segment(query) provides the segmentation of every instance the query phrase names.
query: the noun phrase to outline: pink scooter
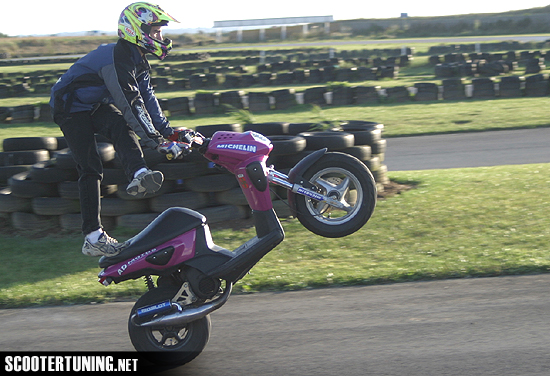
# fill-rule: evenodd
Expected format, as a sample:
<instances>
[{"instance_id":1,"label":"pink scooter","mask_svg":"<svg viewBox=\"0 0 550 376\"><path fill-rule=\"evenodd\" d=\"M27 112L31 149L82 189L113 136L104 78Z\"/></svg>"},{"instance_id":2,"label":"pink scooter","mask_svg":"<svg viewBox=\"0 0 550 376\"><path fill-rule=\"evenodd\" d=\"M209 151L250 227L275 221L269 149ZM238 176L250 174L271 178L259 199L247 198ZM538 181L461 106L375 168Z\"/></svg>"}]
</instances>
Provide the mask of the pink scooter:
<instances>
[{"instance_id":1,"label":"pink scooter","mask_svg":"<svg viewBox=\"0 0 550 376\"><path fill-rule=\"evenodd\" d=\"M211 325L209 314L218 309L228 300L234 284L246 275L257 262L284 239L284 231L273 208L270 193L270 184L288 188L288 201L293 213L304 226L314 233L326 237L344 237L360 229L371 218L376 202L376 186L371 173L361 161L349 155L324 149L311 153L292 168L287 176L264 164L273 147L269 139L252 131L241 133L218 131L210 140L196 133L189 147L197 150L209 160L233 173L236 177L252 209L256 236L232 251L214 245L206 218L197 211L178 207L167 209L138 234L127 241L127 247L117 256L100 258L99 282L105 285L144 277L149 289L136 303L131 311L128 326L130 339L134 347L153 363L178 366L190 361L200 354L209 340ZM152 275L158 276L155 284Z\"/></svg>"}]
</instances>

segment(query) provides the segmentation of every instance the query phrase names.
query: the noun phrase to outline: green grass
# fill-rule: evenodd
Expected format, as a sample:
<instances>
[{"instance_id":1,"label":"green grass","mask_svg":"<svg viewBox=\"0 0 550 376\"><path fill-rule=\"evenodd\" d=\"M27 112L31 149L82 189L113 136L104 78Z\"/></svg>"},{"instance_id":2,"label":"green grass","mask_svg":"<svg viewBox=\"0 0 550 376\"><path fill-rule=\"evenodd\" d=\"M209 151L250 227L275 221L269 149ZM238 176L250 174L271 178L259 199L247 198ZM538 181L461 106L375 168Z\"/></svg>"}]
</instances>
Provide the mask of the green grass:
<instances>
[{"instance_id":1,"label":"green grass","mask_svg":"<svg viewBox=\"0 0 550 376\"><path fill-rule=\"evenodd\" d=\"M483 100L441 101L421 103L415 102L399 104L386 104L362 106L358 105L338 107L324 107L320 118L309 105L302 105L286 111L274 111L253 114L255 123L276 121L291 122L304 122L317 121L324 119L333 121L340 120L360 120L381 122L385 125L384 137L391 137L456 132L497 130L502 129L545 127L550 126L546 106L547 98L526 98ZM181 126L194 127L199 125L231 123L231 118L226 115L219 115L212 117L177 117L171 120L172 126Z\"/></svg>"},{"instance_id":2,"label":"green grass","mask_svg":"<svg viewBox=\"0 0 550 376\"><path fill-rule=\"evenodd\" d=\"M549 232L547 224L550 164L533 165L427 171L389 172L392 180L416 186L412 190L379 202L374 216L365 227L355 234L341 239L327 239L312 235L295 220L282 221L288 238L264 258L236 287L236 291L288 290L329 286L357 285L435 279L549 272L550 258L547 249ZM40 305L103 302L134 297L146 290L141 280L104 287L97 282L97 259L81 256L82 236L72 233L55 232L45 237L37 237L33 234L11 231L8 225L0 236L0 246L3 262L0 266L0 307L18 307ZM273 121L302 122L325 120L361 120L382 122L385 126L384 137L521 128L550 127L547 107L548 97L484 100L444 101L400 104L388 103L365 106L325 107L319 115L306 104L289 110L252 114L256 123ZM0 139L27 136L61 136L58 126L52 123L0 124ZM415 57L416 61L395 80L374 81L368 84L384 86L409 85L422 79L431 80L423 60ZM172 125L190 127L237 122L226 114L170 118ZM242 231L214 230L213 235L217 244L232 250L252 236L252 229ZM0 99L0 106L48 102L47 95ZM121 240L134 235L132 231L118 229L111 234ZM188 92L159 93L159 97L166 98L193 95ZM278 87L251 89L272 91ZM357 44L356 48L371 48L375 47Z\"/></svg>"},{"instance_id":3,"label":"green grass","mask_svg":"<svg viewBox=\"0 0 550 376\"><path fill-rule=\"evenodd\" d=\"M548 97L538 98L524 98L481 100L418 102L371 105L363 106L358 105L338 107L324 107L320 114L313 111L311 105L299 105L289 110L279 111L274 110L262 113L252 113L254 123L271 122L314 122L324 120L360 120L381 122L385 125L384 137L388 138L392 137L455 132L465 132L523 128L550 127L547 107ZM61 136L62 134L57 125L53 123L36 122L25 124L0 124L0 139L25 136ZM177 117L170 118L172 126L194 128L199 125L223 124L237 122L231 115L222 113L217 115Z\"/></svg>"},{"instance_id":4,"label":"green grass","mask_svg":"<svg viewBox=\"0 0 550 376\"><path fill-rule=\"evenodd\" d=\"M265 257L236 287L236 291L290 290L331 286L360 285L448 278L492 276L549 272L550 268L548 213L550 209L550 164L536 164L447 170L390 172L391 179L416 187L395 197L379 201L374 216L363 229L346 238L330 239L312 235L295 220L283 220L287 237L283 243ZM0 307L10 307L49 304L100 302L135 296L145 290L143 282L138 280L105 287L96 282L98 270L96 260L80 255L81 237L76 235L51 235L44 238L30 239L26 236L0 235L3 261L0 267ZM232 250L253 235L253 229L243 231L225 230L214 231L214 242ZM118 230L113 233L121 239L134 235L126 230Z\"/></svg>"}]
</instances>

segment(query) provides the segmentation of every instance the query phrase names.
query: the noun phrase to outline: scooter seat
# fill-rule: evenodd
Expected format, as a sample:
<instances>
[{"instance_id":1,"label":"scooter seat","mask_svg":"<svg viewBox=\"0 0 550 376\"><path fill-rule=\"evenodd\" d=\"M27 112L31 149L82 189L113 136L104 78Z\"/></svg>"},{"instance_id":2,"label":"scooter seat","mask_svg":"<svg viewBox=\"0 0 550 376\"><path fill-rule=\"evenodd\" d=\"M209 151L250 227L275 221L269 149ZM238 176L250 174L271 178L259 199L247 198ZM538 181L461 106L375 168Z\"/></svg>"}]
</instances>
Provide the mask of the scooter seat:
<instances>
[{"instance_id":1,"label":"scooter seat","mask_svg":"<svg viewBox=\"0 0 550 376\"><path fill-rule=\"evenodd\" d=\"M206 224L206 217L198 212L186 208L174 207L166 210L162 213L137 235L125 242L127 246L120 254L110 257L103 256L99 261L99 265L102 269L139 255L182 234L191 230L202 226Z\"/></svg>"}]
</instances>

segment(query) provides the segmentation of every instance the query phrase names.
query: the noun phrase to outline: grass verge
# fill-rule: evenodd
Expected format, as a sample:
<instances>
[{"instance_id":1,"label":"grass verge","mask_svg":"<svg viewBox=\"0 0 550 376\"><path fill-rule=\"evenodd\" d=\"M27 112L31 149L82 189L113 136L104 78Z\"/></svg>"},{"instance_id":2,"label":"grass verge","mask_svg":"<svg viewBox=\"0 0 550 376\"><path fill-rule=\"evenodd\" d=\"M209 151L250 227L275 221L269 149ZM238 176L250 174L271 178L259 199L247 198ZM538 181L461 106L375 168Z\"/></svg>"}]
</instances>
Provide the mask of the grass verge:
<instances>
[{"instance_id":1,"label":"grass verge","mask_svg":"<svg viewBox=\"0 0 550 376\"><path fill-rule=\"evenodd\" d=\"M385 124L384 137L408 136L457 132L465 132L544 127L550 126L547 111L548 97L538 98L518 98L487 100L442 101L427 102L391 103L375 105L359 105L336 107L324 107L319 114L312 110L312 105L299 105L287 110L275 110L263 113L252 113L254 123L273 122L292 122L290 123L348 120L376 121ZM35 122L24 124L0 124L0 139L25 136L62 136L59 126L53 123ZM173 127L181 127L194 128L199 125L225 124L238 121L226 113L213 115L191 116L181 116L169 118Z\"/></svg>"},{"instance_id":2,"label":"grass verge","mask_svg":"<svg viewBox=\"0 0 550 376\"><path fill-rule=\"evenodd\" d=\"M549 272L550 256L548 252L548 214L550 207L550 163L463 169L395 172L390 173L392 180L416 187L390 199L379 201L375 214L365 227L347 238L328 239L312 235L295 220L287 220L283 223L287 236L286 240L263 259L236 287L236 291L290 290L331 286L360 285L448 278L492 276ZM133 297L146 290L141 280L104 287L96 282L97 260L82 256L80 250L82 239L77 235L56 234L33 239L26 234L15 235L3 233L0 237L3 261L0 267L0 308L40 305L102 302ZM241 231L226 229L212 232L216 243L232 250L253 235L252 228ZM133 235L126 230L118 230L112 234L122 239Z\"/></svg>"}]
</instances>

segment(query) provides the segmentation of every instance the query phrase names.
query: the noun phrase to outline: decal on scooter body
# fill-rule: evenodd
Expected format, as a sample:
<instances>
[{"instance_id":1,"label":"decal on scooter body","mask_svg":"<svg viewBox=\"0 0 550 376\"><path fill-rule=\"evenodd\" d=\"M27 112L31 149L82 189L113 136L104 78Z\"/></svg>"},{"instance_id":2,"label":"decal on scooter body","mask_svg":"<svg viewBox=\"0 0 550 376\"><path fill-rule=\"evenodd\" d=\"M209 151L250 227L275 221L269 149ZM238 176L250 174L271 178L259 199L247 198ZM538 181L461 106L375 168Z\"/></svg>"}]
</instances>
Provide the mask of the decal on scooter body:
<instances>
[{"instance_id":1,"label":"decal on scooter body","mask_svg":"<svg viewBox=\"0 0 550 376\"><path fill-rule=\"evenodd\" d=\"M299 189L298 187L297 193L304 195L319 201L323 201L324 200L324 196L321 195L301 187Z\"/></svg>"},{"instance_id":2,"label":"decal on scooter body","mask_svg":"<svg viewBox=\"0 0 550 376\"><path fill-rule=\"evenodd\" d=\"M165 269L177 265L194 257L195 253L195 248L196 230L193 229L139 255L108 267L98 274L100 278L112 277L115 281L124 276L145 269ZM156 265L147 261L146 257L169 247L173 247L174 251L170 261L163 265Z\"/></svg>"},{"instance_id":3,"label":"decal on scooter body","mask_svg":"<svg viewBox=\"0 0 550 376\"><path fill-rule=\"evenodd\" d=\"M167 300L167 301L160 303L140 308L136 311L138 317L141 317L153 315L167 311L171 309L171 304L170 300Z\"/></svg>"},{"instance_id":4,"label":"decal on scooter body","mask_svg":"<svg viewBox=\"0 0 550 376\"><path fill-rule=\"evenodd\" d=\"M257 149L257 147L253 145L241 144L220 144L216 145L217 150L218 149L225 149L238 150L252 153L256 153Z\"/></svg>"}]
</instances>

